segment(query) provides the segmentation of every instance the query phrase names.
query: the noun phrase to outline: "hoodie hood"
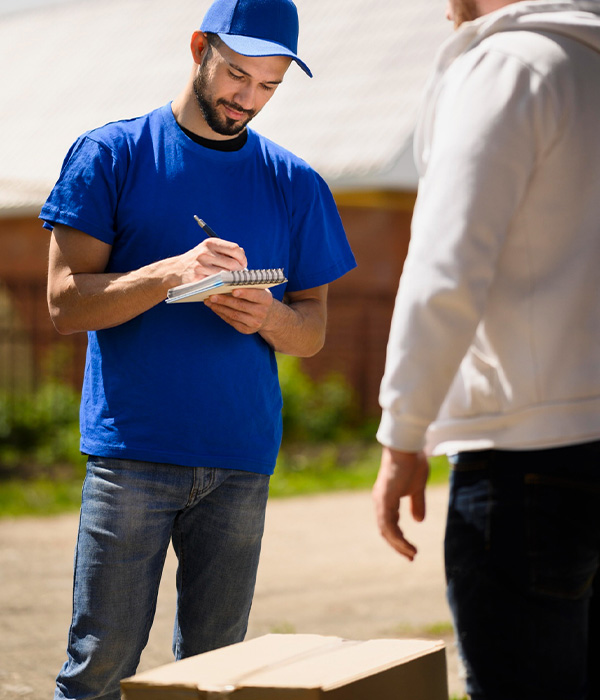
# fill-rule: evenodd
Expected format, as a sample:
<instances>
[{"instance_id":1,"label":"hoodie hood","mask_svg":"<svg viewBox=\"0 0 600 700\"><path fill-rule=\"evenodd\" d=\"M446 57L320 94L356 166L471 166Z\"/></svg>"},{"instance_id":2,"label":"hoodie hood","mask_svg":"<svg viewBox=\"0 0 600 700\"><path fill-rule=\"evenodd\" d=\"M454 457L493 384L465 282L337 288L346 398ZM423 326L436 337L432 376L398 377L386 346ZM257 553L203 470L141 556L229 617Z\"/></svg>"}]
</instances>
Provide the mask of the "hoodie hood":
<instances>
[{"instance_id":1,"label":"hoodie hood","mask_svg":"<svg viewBox=\"0 0 600 700\"><path fill-rule=\"evenodd\" d=\"M441 47L437 55L433 72L426 86L414 143L416 166L421 174L428 158L428 147L425 135L432 123L435 109L435 103L445 74L454 61L492 35L497 33L517 30L550 32L571 38L600 53L600 0L572 0L560 1L530 0L513 3L470 22L463 23L456 31Z\"/></svg>"},{"instance_id":2,"label":"hoodie hood","mask_svg":"<svg viewBox=\"0 0 600 700\"><path fill-rule=\"evenodd\" d=\"M499 32L517 30L554 32L574 39L600 52L600 0L576 0L557 2L538 0L530 0L513 3L473 21L463 23L455 33L442 46L438 55L436 69L445 72L453 60L491 35Z\"/></svg>"}]
</instances>

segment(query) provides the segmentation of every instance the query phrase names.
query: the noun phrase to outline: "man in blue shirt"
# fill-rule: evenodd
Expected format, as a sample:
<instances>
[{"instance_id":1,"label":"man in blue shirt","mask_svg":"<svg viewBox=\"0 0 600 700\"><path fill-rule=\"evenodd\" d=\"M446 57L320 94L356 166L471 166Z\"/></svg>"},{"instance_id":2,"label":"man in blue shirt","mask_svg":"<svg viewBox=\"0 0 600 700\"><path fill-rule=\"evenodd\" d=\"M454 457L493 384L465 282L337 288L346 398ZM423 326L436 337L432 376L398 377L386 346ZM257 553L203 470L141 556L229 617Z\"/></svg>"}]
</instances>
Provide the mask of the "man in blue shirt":
<instances>
[{"instance_id":1,"label":"man in blue shirt","mask_svg":"<svg viewBox=\"0 0 600 700\"><path fill-rule=\"evenodd\" d=\"M298 17L292 0L215 0L190 43L195 67L184 90L173 102L139 118L113 123L86 133L70 148L58 181L40 215L51 232L48 294L51 317L60 333L88 332L88 349L81 407L81 450L89 455L75 565L74 606L67 661L58 676L55 700L85 698L119 699L119 680L134 673L150 632L164 560L170 540L178 556L178 606L172 648L179 659L244 639L256 576L269 482L281 440L281 399L274 351L306 357L319 351L325 336L327 285L355 265L329 188L305 162L246 127L271 97L293 60L310 76L310 71L297 55ZM288 283L271 289L242 289L198 303L166 305L167 289L221 271L247 268L284 268ZM221 237L205 237L193 217L198 213Z\"/></svg>"}]
</instances>

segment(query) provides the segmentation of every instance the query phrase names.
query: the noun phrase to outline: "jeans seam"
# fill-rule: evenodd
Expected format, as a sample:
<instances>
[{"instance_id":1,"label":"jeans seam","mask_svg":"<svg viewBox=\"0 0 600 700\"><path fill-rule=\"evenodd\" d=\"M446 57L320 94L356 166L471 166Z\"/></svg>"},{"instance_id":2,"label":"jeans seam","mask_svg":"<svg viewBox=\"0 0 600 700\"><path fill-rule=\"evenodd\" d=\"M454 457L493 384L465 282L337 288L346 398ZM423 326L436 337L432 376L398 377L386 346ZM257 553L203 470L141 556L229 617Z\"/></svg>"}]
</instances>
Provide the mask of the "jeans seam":
<instances>
[{"instance_id":1,"label":"jeans seam","mask_svg":"<svg viewBox=\"0 0 600 700\"><path fill-rule=\"evenodd\" d=\"M190 508L195 504L200 488L198 481L199 469L197 468L192 468L192 484L187 502L184 506L184 510Z\"/></svg>"},{"instance_id":2,"label":"jeans seam","mask_svg":"<svg viewBox=\"0 0 600 700\"><path fill-rule=\"evenodd\" d=\"M217 470L214 468L204 468L204 482L203 487L201 491L202 495L205 495L211 491L216 481Z\"/></svg>"},{"instance_id":3,"label":"jeans seam","mask_svg":"<svg viewBox=\"0 0 600 700\"><path fill-rule=\"evenodd\" d=\"M79 546L80 542L82 527L82 514L80 513L76 543L75 548L75 552L73 570L72 599L72 613L71 622L68 635L68 644L69 648L73 647L75 643L73 636L74 619L76 607L76 590L78 570L78 565L80 550ZM86 468L86 474L82 486L82 502L83 500L83 492L85 488L85 485L89 478L89 464Z\"/></svg>"},{"instance_id":4,"label":"jeans seam","mask_svg":"<svg viewBox=\"0 0 600 700\"><path fill-rule=\"evenodd\" d=\"M180 532L174 533L173 531L172 538L173 541L177 536L178 542L178 548L174 547L178 553L177 557L178 563L178 571L176 575L176 583L180 581L180 585L177 586L177 599L176 612L175 629L173 643L173 653L176 660L180 659L181 637L181 631L179 623L181 589L183 589L184 558L183 543L183 539Z\"/></svg>"},{"instance_id":5,"label":"jeans seam","mask_svg":"<svg viewBox=\"0 0 600 700\"><path fill-rule=\"evenodd\" d=\"M214 468L196 467L192 468L193 482L189 497L183 509L187 510L194 507L200 499L212 491L217 479L217 474L219 470Z\"/></svg>"}]
</instances>

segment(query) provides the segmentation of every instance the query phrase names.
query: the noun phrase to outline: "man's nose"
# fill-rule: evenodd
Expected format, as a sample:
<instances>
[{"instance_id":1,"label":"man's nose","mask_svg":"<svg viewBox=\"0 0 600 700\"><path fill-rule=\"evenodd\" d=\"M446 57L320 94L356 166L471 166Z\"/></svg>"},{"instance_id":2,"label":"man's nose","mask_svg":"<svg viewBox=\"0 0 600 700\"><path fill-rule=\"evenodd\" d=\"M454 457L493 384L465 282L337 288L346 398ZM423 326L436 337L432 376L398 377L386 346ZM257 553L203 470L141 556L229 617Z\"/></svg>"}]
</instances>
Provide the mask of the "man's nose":
<instances>
[{"instance_id":1,"label":"man's nose","mask_svg":"<svg viewBox=\"0 0 600 700\"><path fill-rule=\"evenodd\" d=\"M253 110L254 106L256 93L256 89L249 85L244 85L237 90L234 97L234 101L241 107L246 110Z\"/></svg>"}]
</instances>

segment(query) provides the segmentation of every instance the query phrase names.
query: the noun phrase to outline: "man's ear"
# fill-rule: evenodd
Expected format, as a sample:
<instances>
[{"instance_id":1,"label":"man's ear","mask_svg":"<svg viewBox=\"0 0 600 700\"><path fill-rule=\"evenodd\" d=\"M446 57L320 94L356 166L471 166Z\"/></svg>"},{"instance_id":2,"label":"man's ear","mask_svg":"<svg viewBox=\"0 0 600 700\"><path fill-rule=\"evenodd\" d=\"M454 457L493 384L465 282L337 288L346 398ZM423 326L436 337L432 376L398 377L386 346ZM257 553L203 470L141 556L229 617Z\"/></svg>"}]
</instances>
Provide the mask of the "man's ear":
<instances>
[{"instance_id":1,"label":"man's ear","mask_svg":"<svg viewBox=\"0 0 600 700\"><path fill-rule=\"evenodd\" d=\"M201 64L206 51L208 47L208 42L206 34L200 31L195 31L192 36L190 46L191 51L194 62L199 65Z\"/></svg>"}]
</instances>

